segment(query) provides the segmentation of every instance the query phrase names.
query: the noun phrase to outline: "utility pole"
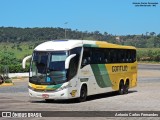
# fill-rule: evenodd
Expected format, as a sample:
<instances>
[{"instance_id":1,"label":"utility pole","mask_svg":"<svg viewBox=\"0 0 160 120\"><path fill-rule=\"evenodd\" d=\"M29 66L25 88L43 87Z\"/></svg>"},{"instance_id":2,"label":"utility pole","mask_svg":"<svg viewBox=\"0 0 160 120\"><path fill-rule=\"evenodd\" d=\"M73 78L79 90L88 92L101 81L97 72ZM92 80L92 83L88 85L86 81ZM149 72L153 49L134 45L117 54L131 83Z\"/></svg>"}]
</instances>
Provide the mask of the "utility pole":
<instances>
[{"instance_id":1,"label":"utility pole","mask_svg":"<svg viewBox=\"0 0 160 120\"><path fill-rule=\"evenodd\" d=\"M66 34L67 31L65 26L65 38L66 40L66 36L67 32ZM63 23L66 25L69 23L67 22Z\"/></svg>"}]
</instances>

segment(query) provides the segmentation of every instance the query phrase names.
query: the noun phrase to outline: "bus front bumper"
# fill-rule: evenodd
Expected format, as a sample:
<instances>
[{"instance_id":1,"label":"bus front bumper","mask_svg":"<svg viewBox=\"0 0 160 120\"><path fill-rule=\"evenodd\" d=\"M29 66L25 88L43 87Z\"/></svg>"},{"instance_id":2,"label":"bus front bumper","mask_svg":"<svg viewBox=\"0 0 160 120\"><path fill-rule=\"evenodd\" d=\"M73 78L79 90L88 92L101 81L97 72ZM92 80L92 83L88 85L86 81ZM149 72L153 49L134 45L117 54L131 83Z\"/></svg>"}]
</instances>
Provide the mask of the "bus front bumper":
<instances>
[{"instance_id":1,"label":"bus front bumper","mask_svg":"<svg viewBox=\"0 0 160 120\"><path fill-rule=\"evenodd\" d=\"M69 92L68 93L68 89L65 89L60 91L48 92L38 92L34 91L31 89L29 89L29 96L32 98L49 99L67 99L72 98Z\"/></svg>"}]
</instances>

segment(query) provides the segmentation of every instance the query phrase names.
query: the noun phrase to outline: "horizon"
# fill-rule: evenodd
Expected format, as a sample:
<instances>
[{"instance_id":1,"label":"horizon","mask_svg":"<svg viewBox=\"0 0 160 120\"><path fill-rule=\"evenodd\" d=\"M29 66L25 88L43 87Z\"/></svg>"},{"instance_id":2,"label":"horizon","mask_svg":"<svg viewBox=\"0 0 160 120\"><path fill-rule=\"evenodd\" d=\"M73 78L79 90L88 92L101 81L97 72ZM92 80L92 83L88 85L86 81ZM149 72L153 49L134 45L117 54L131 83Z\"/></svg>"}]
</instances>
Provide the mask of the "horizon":
<instances>
[{"instance_id":1,"label":"horizon","mask_svg":"<svg viewBox=\"0 0 160 120\"><path fill-rule=\"evenodd\" d=\"M36 0L32 1L32 0L25 1L17 0L12 1L6 0L1 0L0 9L1 19L0 26L6 27L29 28L36 28L34 27L42 28L46 27L55 28L59 28L75 30L82 31L82 32L86 31L91 32L98 31L102 33L106 32L113 35L123 36L130 35L140 35L145 34L148 32L154 32L159 35L160 31L159 27L160 25L160 12L159 14L160 9L159 2L150 0L146 2L142 0L137 2L134 0L123 1L109 0L108 1L104 0L99 1L97 0L93 1L89 0L87 1L83 0L79 1L69 0L71 1L55 0L46 0L48 1L40 0L42 1ZM145 2L148 6L143 5Z\"/></svg>"},{"instance_id":2,"label":"horizon","mask_svg":"<svg viewBox=\"0 0 160 120\"><path fill-rule=\"evenodd\" d=\"M45 28L55 28L53 29L57 28L60 28L65 30L66 29L71 29L71 31L75 31L76 29L75 30L70 28L54 27L23 27L9 26L0 26L1 29L2 27L5 28L16 28L25 29L29 29L40 28L38 29ZM131 35L131 36L135 35L139 36L149 34L147 33L152 33L150 32L143 33L137 34L132 34L120 35L116 35L106 32L109 34L107 35L120 36L126 36ZM155 35L159 35L160 33L156 33L153 31L151 31L155 33ZM89 33L96 32L94 31L87 31ZM76 31L82 32L86 32L86 31L82 31L78 30ZM103 34L107 31L105 31L103 33L99 31L99 33ZM98 31L97 29L96 31Z\"/></svg>"}]
</instances>

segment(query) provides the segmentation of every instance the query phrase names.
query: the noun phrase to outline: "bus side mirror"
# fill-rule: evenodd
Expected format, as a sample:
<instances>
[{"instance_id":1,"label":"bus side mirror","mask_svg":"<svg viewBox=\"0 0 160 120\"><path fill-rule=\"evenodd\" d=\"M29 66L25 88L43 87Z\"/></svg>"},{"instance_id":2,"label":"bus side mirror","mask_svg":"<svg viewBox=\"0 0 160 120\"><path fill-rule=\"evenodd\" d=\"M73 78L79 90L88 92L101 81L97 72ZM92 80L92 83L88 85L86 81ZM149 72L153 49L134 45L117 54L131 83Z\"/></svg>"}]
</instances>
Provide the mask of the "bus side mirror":
<instances>
[{"instance_id":1,"label":"bus side mirror","mask_svg":"<svg viewBox=\"0 0 160 120\"><path fill-rule=\"evenodd\" d=\"M25 57L22 62L22 68L25 69L26 61L32 57L32 55L28 55L30 56Z\"/></svg>"},{"instance_id":2,"label":"bus side mirror","mask_svg":"<svg viewBox=\"0 0 160 120\"><path fill-rule=\"evenodd\" d=\"M65 61L65 69L68 69L69 68L69 64L71 59L77 55L75 54L71 54L73 55L68 56L66 60Z\"/></svg>"}]
</instances>

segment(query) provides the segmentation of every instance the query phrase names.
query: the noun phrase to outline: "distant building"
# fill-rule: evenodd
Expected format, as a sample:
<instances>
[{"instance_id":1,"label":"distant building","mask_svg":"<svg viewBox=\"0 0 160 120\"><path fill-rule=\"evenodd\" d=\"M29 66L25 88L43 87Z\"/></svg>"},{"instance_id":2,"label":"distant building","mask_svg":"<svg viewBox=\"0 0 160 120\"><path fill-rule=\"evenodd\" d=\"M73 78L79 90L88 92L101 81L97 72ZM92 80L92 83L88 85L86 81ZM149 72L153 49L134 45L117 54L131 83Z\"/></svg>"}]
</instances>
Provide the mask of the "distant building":
<instances>
[{"instance_id":1,"label":"distant building","mask_svg":"<svg viewBox=\"0 0 160 120\"><path fill-rule=\"evenodd\" d=\"M117 36L115 38L117 42L120 42L120 38L121 37Z\"/></svg>"},{"instance_id":2,"label":"distant building","mask_svg":"<svg viewBox=\"0 0 160 120\"><path fill-rule=\"evenodd\" d=\"M120 40L120 37L118 36L116 36L116 40Z\"/></svg>"}]
</instances>

